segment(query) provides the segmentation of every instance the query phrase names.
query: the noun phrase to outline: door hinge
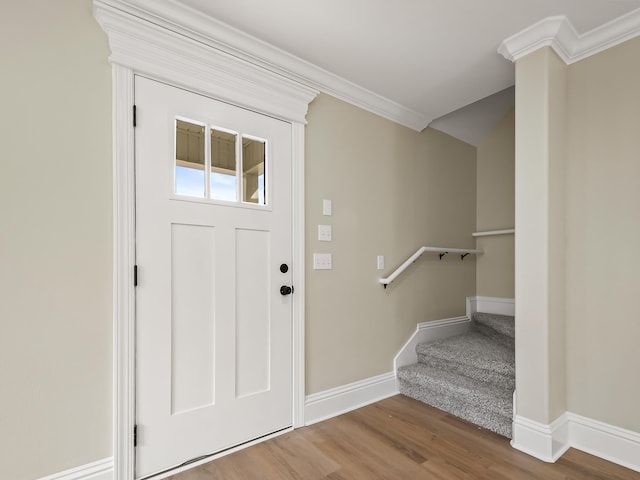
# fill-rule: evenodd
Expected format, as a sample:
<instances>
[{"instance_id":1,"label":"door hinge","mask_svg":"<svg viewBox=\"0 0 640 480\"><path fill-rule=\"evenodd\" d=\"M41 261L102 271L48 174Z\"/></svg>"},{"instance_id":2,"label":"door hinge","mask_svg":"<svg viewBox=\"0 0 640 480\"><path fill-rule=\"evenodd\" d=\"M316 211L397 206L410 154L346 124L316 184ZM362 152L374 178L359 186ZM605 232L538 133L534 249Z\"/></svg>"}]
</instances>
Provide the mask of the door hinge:
<instances>
[{"instance_id":1,"label":"door hinge","mask_svg":"<svg viewBox=\"0 0 640 480\"><path fill-rule=\"evenodd\" d=\"M137 125L137 109L136 105L133 105L133 127L136 127Z\"/></svg>"},{"instance_id":2,"label":"door hinge","mask_svg":"<svg viewBox=\"0 0 640 480\"><path fill-rule=\"evenodd\" d=\"M134 425L133 430L133 446L136 447L137 447L137 434L138 426L136 425Z\"/></svg>"},{"instance_id":3,"label":"door hinge","mask_svg":"<svg viewBox=\"0 0 640 480\"><path fill-rule=\"evenodd\" d=\"M134 287L138 286L138 266L136 265L134 265L133 275L133 279Z\"/></svg>"}]
</instances>

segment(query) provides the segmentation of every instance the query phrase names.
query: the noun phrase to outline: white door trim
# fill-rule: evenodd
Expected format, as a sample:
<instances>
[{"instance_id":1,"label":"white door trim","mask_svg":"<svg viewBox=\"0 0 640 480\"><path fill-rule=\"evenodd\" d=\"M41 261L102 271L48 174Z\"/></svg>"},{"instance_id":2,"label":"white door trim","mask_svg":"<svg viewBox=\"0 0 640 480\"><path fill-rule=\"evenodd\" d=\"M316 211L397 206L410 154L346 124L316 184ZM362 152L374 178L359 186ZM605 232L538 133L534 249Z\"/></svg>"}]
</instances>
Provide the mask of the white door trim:
<instances>
[{"instance_id":1,"label":"white door trim","mask_svg":"<svg viewBox=\"0 0 640 480\"><path fill-rule=\"evenodd\" d=\"M113 426L114 480L132 480L134 476L134 461L133 430L135 419L135 338L134 334L135 294L133 283L133 266L135 262L135 201L133 108L134 102L134 75L139 74L281 119L292 123L293 187L293 283L296 292L293 298L293 427L304 426L304 139L305 118L309 103L316 97L317 91L266 69L220 51L171 30L172 18L151 22L136 15L135 6L120 0L94 0L94 15L107 35L111 51L112 77L113 197L113 316L114 334Z\"/></svg>"},{"instance_id":2,"label":"white door trim","mask_svg":"<svg viewBox=\"0 0 640 480\"><path fill-rule=\"evenodd\" d=\"M133 439L133 430L135 422L135 299L133 269L135 262L135 192L133 115L132 108L134 96L134 70L114 64L112 92L113 98L112 126L113 144L113 230L114 234L113 267L113 340L114 344L113 359L114 370L113 387L113 436L114 480L130 480L134 478L135 457Z\"/></svg>"}]
</instances>

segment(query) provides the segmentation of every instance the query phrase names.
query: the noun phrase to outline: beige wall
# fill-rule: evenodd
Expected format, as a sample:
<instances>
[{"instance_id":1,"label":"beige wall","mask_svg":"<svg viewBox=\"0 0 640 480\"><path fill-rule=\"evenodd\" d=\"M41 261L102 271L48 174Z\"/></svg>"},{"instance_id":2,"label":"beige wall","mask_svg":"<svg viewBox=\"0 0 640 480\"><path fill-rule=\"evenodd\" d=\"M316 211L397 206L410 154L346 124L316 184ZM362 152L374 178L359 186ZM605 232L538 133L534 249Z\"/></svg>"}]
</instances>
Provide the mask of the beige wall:
<instances>
[{"instance_id":1,"label":"beige wall","mask_svg":"<svg viewBox=\"0 0 640 480\"><path fill-rule=\"evenodd\" d=\"M0 351L0 479L30 480L111 456L112 367L111 362L111 160L110 73L106 37L92 18L90 0L24 0L3 3L0 19L0 106L0 143L3 153L0 162Z\"/></svg>"},{"instance_id":2,"label":"beige wall","mask_svg":"<svg viewBox=\"0 0 640 480\"><path fill-rule=\"evenodd\" d=\"M515 111L511 108L477 147L477 180L476 231L488 231L514 228L515 186ZM485 252L477 257L476 270L476 295L506 298L514 298L514 234L480 237L476 238L476 246Z\"/></svg>"},{"instance_id":3,"label":"beige wall","mask_svg":"<svg viewBox=\"0 0 640 480\"><path fill-rule=\"evenodd\" d=\"M452 256L441 261L435 255L425 255L385 291L376 280L390 272L422 245L473 247L472 233L475 227L475 148L432 129L417 133L328 96L321 95L310 105L306 138L306 247L307 251L306 300L306 390L310 394L391 371L393 358L419 322L464 315L466 296L475 294L475 263ZM312 270L313 252L333 254L333 271ZM330 224L333 228L333 242L317 241L317 224ZM333 216L322 216L322 199L333 200ZM376 255L386 255L386 269L376 270Z\"/></svg>"},{"instance_id":4,"label":"beige wall","mask_svg":"<svg viewBox=\"0 0 640 480\"><path fill-rule=\"evenodd\" d=\"M572 65L569 69L569 146L567 184L567 325L568 407L572 412L635 431L640 432L638 401L640 397L640 318L637 299L640 288L640 257L634 253L634 247L640 245L640 73L640 39L636 39Z\"/></svg>"}]
</instances>

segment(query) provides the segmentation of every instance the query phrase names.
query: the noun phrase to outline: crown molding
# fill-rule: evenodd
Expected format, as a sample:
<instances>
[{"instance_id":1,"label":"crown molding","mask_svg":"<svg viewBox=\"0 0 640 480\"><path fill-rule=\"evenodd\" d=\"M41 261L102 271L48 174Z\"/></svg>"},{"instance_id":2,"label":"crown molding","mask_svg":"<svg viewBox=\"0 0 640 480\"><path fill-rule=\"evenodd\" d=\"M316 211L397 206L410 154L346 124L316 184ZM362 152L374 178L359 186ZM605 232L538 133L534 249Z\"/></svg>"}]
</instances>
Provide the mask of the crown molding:
<instances>
[{"instance_id":1,"label":"crown molding","mask_svg":"<svg viewBox=\"0 0 640 480\"><path fill-rule=\"evenodd\" d=\"M176 39L183 38L217 51L219 55L225 55L241 59L254 66L305 88L323 92L361 108L417 131L423 130L433 119L355 84L272 45L247 34L218 20L173 0L94 0L94 9L104 12L110 11L112 15L127 16L138 24L144 23L149 28L162 29ZM112 62L124 62L123 56L113 51L112 41ZM98 13L95 14L101 24L105 28ZM166 45L169 50L176 50L170 45Z\"/></svg>"},{"instance_id":2,"label":"crown molding","mask_svg":"<svg viewBox=\"0 0 640 480\"><path fill-rule=\"evenodd\" d=\"M112 64L128 68L135 74L143 75L266 114L286 121L304 123L309 104L319 91L259 66L212 47L182 33L176 32L120 8L122 2L115 0L94 0L94 16L107 35L111 51L110 60Z\"/></svg>"},{"instance_id":3,"label":"crown molding","mask_svg":"<svg viewBox=\"0 0 640 480\"><path fill-rule=\"evenodd\" d=\"M574 27L565 15L548 17L512 36L503 41L497 51L507 59L513 62L525 56L542 47L551 47L567 65L571 64L624 42L640 35L640 9L636 9L589 31L583 34L578 34Z\"/></svg>"}]
</instances>

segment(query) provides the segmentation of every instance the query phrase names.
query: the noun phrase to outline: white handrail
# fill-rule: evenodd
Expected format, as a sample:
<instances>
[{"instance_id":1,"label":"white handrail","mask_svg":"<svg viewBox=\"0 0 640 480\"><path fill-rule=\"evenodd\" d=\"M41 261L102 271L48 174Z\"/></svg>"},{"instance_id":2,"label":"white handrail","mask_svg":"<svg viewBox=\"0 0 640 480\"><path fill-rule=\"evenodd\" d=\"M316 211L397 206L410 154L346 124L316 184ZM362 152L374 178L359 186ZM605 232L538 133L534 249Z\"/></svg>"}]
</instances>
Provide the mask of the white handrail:
<instances>
[{"instance_id":1,"label":"white handrail","mask_svg":"<svg viewBox=\"0 0 640 480\"><path fill-rule=\"evenodd\" d=\"M386 288L388 284L392 282L424 253L427 252L436 252L440 254L440 260L445 255L449 253L460 253L463 260L465 256L469 254L480 254L484 251L480 249L462 249L458 248L434 247L424 246L420 248L412 255L390 275L385 278L380 278L379 282Z\"/></svg>"},{"instance_id":2,"label":"white handrail","mask_svg":"<svg viewBox=\"0 0 640 480\"><path fill-rule=\"evenodd\" d=\"M515 233L515 229L502 229L504 230L484 231L476 232L472 233L473 238L474 237L491 236L498 235L511 234Z\"/></svg>"}]
</instances>

